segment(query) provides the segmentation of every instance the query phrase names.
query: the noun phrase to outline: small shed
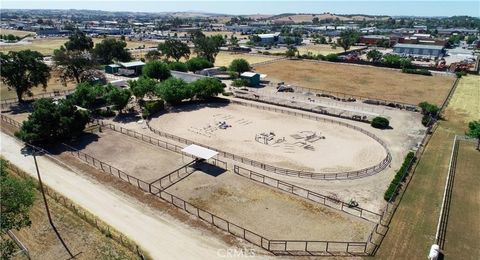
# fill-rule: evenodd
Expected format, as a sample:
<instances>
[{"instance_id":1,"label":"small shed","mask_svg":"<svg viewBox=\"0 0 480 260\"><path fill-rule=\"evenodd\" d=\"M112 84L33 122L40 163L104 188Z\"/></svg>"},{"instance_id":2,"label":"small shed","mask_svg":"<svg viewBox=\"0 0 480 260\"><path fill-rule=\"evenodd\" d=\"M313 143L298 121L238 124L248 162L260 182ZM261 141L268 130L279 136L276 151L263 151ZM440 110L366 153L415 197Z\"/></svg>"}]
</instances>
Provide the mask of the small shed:
<instances>
[{"instance_id":1,"label":"small shed","mask_svg":"<svg viewBox=\"0 0 480 260\"><path fill-rule=\"evenodd\" d=\"M117 64L111 64L106 66L105 67L105 73L112 74L118 73L119 68L121 68L121 66Z\"/></svg>"},{"instance_id":2,"label":"small shed","mask_svg":"<svg viewBox=\"0 0 480 260\"><path fill-rule=\"evenodd\" d=\"M253 87L261 85L260 84L260 74L252 72L244 72L239 76L243 79L247 80L249 84L249 86Z\"/></svg>"},{"instance_id":3,"label":"small shed","mask_svg":"<svg viewBox=\"0 0 480 260\"><path fill-rule=\"evenodd\" d=\"M134 61L130 62L122 62L118 64L121 66L121 69L119 69L119 73L128 76L136 76L141 75L143 66L145 65L145 63L141 61Z\"/></svg>"}]
</instances>

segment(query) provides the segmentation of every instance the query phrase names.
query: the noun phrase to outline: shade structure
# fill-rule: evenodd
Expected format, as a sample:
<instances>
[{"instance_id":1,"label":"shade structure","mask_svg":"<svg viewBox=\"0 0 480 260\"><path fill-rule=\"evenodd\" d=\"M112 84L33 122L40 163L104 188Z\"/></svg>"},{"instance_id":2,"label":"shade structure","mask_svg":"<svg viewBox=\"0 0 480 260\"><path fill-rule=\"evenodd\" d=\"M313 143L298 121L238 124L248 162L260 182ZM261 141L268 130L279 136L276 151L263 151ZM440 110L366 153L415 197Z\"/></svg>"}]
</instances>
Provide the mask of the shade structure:
<instances>
[{"instance_id":1,"label":"shade structure","mask_svg":"<svg viewBox=\"0 0 480 260\"><path fill-rule=\"evenodd\" d=\"M195 157L207 160L213 157L218 154L218 152L204 147L198 145L192 144L182 149L181 151L194 156Z\"/></svg>"}]
</instances>

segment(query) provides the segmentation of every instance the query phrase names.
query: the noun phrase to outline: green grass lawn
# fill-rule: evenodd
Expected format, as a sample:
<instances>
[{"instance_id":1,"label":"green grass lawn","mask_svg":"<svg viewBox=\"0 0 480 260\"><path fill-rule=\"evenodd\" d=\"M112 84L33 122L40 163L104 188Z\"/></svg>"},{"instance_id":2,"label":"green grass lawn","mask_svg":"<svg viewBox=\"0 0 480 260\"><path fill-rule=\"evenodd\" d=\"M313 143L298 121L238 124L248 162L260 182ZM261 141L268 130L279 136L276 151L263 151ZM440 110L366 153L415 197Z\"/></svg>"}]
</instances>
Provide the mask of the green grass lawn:
<instances>
[{"instance_id":1,"label":"green grass lawn","mask_svg":"<svg viewBox=\"0 0 480 260\"><path fill-rule=\"evenodd\" d=\"M444 120L440 121L437 129L433 135L418 163L416 170L398 209L393 218L388 232L375 258L380 259L426 259L430 248L435 239L436 230L448 168L453 139L456 134L461 135L465 133L471 111L476 109L476 106L465 107L462 103L453 102L445 109ZM479 76L470 76L462 78L452 99L456 100L460 95L465 102L473 104L477 97L473 95L463 95L467 91L471 91L470 81L475 80L480 80ZM468 213L475 214L473 211Z\"/></svg>"}]
</instances>

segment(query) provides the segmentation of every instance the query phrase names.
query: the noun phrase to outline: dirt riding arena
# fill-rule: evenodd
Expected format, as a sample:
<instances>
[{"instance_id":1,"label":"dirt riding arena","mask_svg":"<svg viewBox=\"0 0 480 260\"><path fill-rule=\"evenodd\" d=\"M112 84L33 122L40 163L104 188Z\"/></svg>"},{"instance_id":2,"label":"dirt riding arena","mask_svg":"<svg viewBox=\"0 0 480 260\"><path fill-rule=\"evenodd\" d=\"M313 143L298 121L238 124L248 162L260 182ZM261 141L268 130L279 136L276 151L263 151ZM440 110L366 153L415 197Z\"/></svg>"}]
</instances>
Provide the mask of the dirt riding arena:
<instances>
[{"instance_id":1,"label":"dirt riding arena","mask_svg":"<svg viewBox=\"0 0 480 260\"><path fill-rule=\"evenodd\" d=\"M171 193L183 199L195 206L201 208L270 239L287 240L322 240L345 241L366 241L374 223L326 207L311 201L262 185L229 171L216 176L200 171L196 171L185 179L166 190Z\"/></svg>"},{"instance_id":2,"label":"dirt riding arena","mask_svg":"<svg viewBox=\"0 0 480 260\"><path fill-rule=\"evenodd\" d=\"M321 122L233 104L223 104L197 105L193 104L180 107L172 112L159 116L151 120L150 124L153 128L201 143L208 146L276 166L289 169L318 172L335 172L352 171L374 166L383 160L386 155L386 151L379 142L359 131L346 127L327 122Z\"/></svg>"},{"instance_id":3,"label":"dirt riding arena","mask_svg":"<svg viewBox=\"0 0 480 260\"><path fill-rule=\"evenodd\" d=\"M260 73L267 75L267 80L274 81L282 81L288 84L306 88L318 89L333 92L347 93L351 95L370 97L371 98L389 100L412 104L417 104L424 101L428 101L440 105L448 94L453 84L455 78L450 76L430 76L416 75L403 73L398 70L324 62L316 62L296 60L281 60L271 63L255 66L255 70Z\"/></svg>"},{"instance_id":4,"label":"dirt riding arena","mask_svg":"<svg viewBox=\"0 0 480 260\"><path fill-rule=\"evenodd\" d=\"M85 135L79 142L71 144L76 148L89 155L108 164L110 164L127 173L146 182L151 182L164 176L192 160L189 158L182 158L181 154L162 149L120 133L105 129L101 132Z\"/></svg>"}]
</instances>

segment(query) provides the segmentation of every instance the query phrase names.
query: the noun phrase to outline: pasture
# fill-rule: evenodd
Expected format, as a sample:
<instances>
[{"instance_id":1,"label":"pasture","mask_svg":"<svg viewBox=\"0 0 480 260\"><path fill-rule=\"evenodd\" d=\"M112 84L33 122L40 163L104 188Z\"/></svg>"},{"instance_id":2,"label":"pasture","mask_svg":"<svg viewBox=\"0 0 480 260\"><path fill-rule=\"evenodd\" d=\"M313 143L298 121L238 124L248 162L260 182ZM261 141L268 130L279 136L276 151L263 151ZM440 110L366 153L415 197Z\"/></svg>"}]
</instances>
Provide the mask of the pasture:
<instances>
[{"instance_id":1,"label":"pasture","mask_svg":"<svg viewBox=\"0 0 480 260\"><path fill-rule=\"evenodd\" d=\"M259 65L255 67L256 71L263 74L267 74L267 80L274 81L282 81L289 84L301 87L323 90L333 92L337 92L377 99L382 99L396 101L413 104L417 104L423 101L428 101L440 105L446 97L454 82L454 78L449 76L429 76L406 74L398 70L325 62L316 62L297 60L283 60L272 63Z\"/></svg>"},{"instance_id":2,"label":"pasture","mask_svg":"<svg viewBox=\"0 0 480 260\"><path fill-rule=\"evenodd\" d=\"M0 45L0 52L17 51L26 50L28 49L39 52L46 56L52 55L55 49L59 49L67 40L68 42L68 37L50 37L52 38L47 38L25 39L20 43ZM127 48L149 47L153 47L159 45L155 42L141 41L130 41L126 40ZM102 38L93 38L94 45L100 42L104 39Z\"/></svg>"},{"instance_id":3,"label":"pasture","mask_svg":"<svg viewBox=\"0 0 480 260\"><path fill-rule=\"evenodd\" d=\"M236 59L244 59L251 64L267 61L268 61L280 58L281 57L276 56L256 55L237 53L230 52L226 52L220 51L216 57L214 66L224 66L228 67L233 60Z\"/></svg>"},{"instance_id":4,"label":"pasture","mask_svg":"<svg viewBox=\"0 0 480 260\"><path fill-rule=\"evenodd\" d=\"M446 180L453 141L455 134L463 135L467 129L468 115L474 112L475 106L464 107L464 111L460 111L454 102L450 102L445 111L443 117L425 149L423 154L419 161L407 190L392 220L389 231L375 258L380 259L413 259L426 255L435 239L437 224ZM453 95L452 101L463 96L466 103L473 104L479 100L476 96L469 96L461 94L469 89L469 85L462 81L469 82L469 77L478 78L478 76L461 77L458 87ZM468 196L472 196L471 190L462 187L463 191L457 192L470 192ZM463 219L467 212L462 212Z\"/></svg>"},{"instance_id":5,"label":"pasture","mask_svg":"<svg viewBox=\"0 0 480 260\"><path fill-rule=\"evenodd\" d=\"M460 141L455 172L454 182L445 240L445 247L444 249L446 258L477 259L480 255L480 249L475 242L480 241L480 218L477 216L480 211L480 191L477 189L480 184L480 179L478 175L478 170L480 167L480 153L476 148L476 142L470 142Z\"/></svg>"},{"instance_id":6,"label":"pasture","mask_svg":"<svg viewBox=\"0 0 480 260\"><path fill-rule=\"evenodd\" d=\"M20 37L24 37L28 35L35 35L35 32L19 30L8 29L0 28L0 34L3 35L8 35L12 34L12 35Z\"/></svg>"}]
</instances>

